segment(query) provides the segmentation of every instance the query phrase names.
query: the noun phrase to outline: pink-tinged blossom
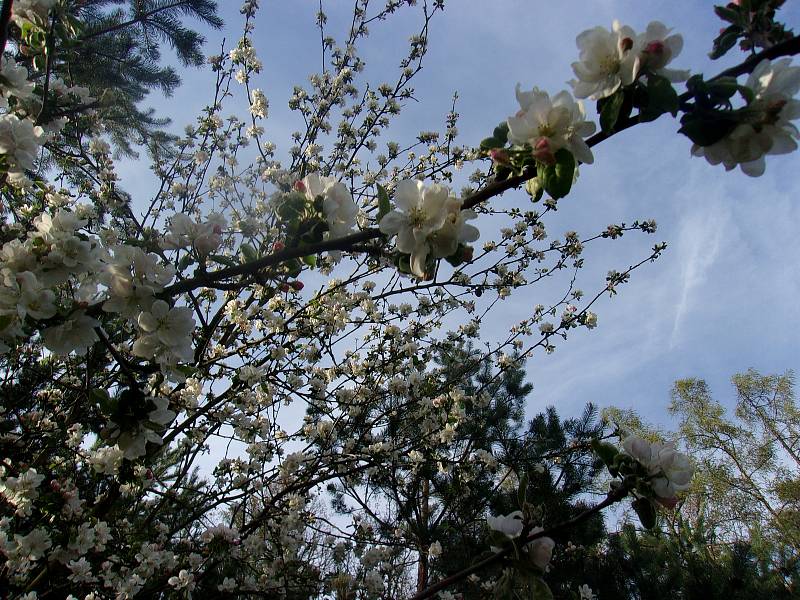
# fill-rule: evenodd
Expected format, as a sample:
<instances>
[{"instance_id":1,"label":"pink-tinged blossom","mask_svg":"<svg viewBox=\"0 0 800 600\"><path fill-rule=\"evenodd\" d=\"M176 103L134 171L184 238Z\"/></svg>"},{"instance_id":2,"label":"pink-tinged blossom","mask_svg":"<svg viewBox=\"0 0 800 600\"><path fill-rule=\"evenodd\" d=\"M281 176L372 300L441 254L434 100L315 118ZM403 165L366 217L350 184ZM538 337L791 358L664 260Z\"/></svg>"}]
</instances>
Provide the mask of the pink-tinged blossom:
<instances>
[{"instance_id":1,"label":"pink-tinged blossom","mask_svg":"<svg viewBox=\"0 0 800 600\"><path fill-rule=\"evenodd\" d=\"M579 61L572 63L572 68L577 79L570 81L576 97L597 100L610 96L622 86L631 85L638 75L640 67L640 58L637 46L637 37L633 29L628 26L623 26L615 20L611 32L600 25L585 31L578 35L576 42L579 52Z\"/></svg>"},{"instance_id":2,"label":"pink-tinged blossom","mask_svg":"<svg viewBox=\"0 0 800 600\"><path fill-rule=\"evenodd\" d=\"M176 249L192 247L201 255L205 256L217 250L222 242L222 233L227 226L225 218L219 213L210 213L205 222L196 222L190 217L181 213L171 216L169 233L165 235L161 244L164 249Z\"/></svg>"},{"instance_id":3,"label":"pink-tinged blossom","mask_svg":"<svg viewBox=\"0 0 800 600\"><path fill-rule=\"evenodd\" d=\"M788 154L797 149L800 132L792 122L800 117L800 101L793 97L800 91L800 67L792 66L790 57L774 61L764 60L759 63L749 77L746 84L754 93L755 99L747 108L743 109L744 119L729 135L709 146L694 145L691 151L694 156L703 156L712 165L723 164L726 170L732 170L738 165L745 174L754 177L762 175L766 167L765 155Z\"/></svg>"},{"instance_id":4,"label":"pink-tinged blossom","mask_svg":"<svg viewBox=\"0 0 800 600\"><path fill-rule=\"evenodd\" d=\"M513 144L529 144L533 149L534 157L541 162L552 164L555 160L554 153L563 148L569 150L578 161L589 164L593 163L593 154L583 138L592 135L596 130L595 124L586 120L583 104L575 101L568 91L561 91L551 99L548 93L534 87L531 91L522 92L519 83L516 88L516 96L521 108L514 116L508 118L509 138Z\"/></svg>"},{"instance_id":5,"label":"pink-tinged blossom","mask_svg":"<svg viewBox=\"0 0 800 600\"><path fill-rule=\"evenodd\" d=\"M668 64L679 55L683 47L683 37L679 34L669 34L673 31L660 22L654 21L648 24L645 33L641 34L637 41L637 46L640 50L640 64L641 68L666 78L670 81L675 82L685 81L691 73L686 70L678 70L666 68Z\"/></svg>"},{"instance_id":6,"label":"pink-tinged blossom","mask_svg":"<svg viewBox=\"0 0 800 600\"><path fill-rule=\"evenodd\" d=\"M465 223L476 215L473 211L461 211L462 200L452 197L449 188L440 184L433 184L427 187L419 180L403 180L397 184L394 200L399 210L392 210L381 219L379 227L382 232L388 235L397 235L396 246L399 251L410 255L410 264L413 275L424 277L427 258L430 254L435 258L442 258L453 254L461 242L475 241L479 234L477 228Z\"/></svg>"},{"instance_id":7,"label":"pink-tinged blossom","mask_svg":"<svg viewBox=\"0 0 800 600\"><path fill-rule=\"evenodd\" d=\"M20 28L26 20L42 23L46 21L49 10L56 4L57 0L15 0L12 6L12 19Z\"/></svg>"}]
</instances>

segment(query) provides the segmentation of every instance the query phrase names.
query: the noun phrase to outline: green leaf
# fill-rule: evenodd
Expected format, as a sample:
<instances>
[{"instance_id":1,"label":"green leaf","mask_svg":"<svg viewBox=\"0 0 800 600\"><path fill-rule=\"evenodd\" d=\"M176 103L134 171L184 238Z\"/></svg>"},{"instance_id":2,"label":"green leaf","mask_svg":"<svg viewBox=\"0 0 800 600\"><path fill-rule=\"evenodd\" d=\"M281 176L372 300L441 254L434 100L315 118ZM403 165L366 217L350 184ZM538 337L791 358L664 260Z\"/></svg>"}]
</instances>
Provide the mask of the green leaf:
<instances>
[{"instance_id":1,"label":"green leaf","mask_svg":"<svg viewBox=\"0 0 800 600\"><path fill-rule=\"evenodd\" d=\"M615 446L609 443L601 441L597 439L593 439L591 442L592 449L604 463L608 466L612 466L619 452Z\"/></svg>"},{"instance_id":2,"label":"green leaf","mask_svg":"<svg viewBox=\"0 0 800 600\"><path fill-rule=\"evenodd\" d=\"M714 8L714 11L721 19L730 23L740 23L741 16L738 10L716 5Z\"/></svg>"},{"instance_id":3,"label":"green leaf","mask_svg":"<svg viewBox=\"0 0 800 600\"><path fill-rule=\"evenodd\" d=\"M389 196L387 190L381 185L377 183L378 209L377 221L380 222L385 215L389 213L391 209L391 205Z\"/></svg>"},{"instance_id":4,"label":"green leaf","mask_svg":"<svg viewBox=\"0 0 800 600\"><path fill-rule=\"evenodd\" d=\"M639 498L632 502L632 506L637 514L643 527L646 529L653 529L656 524L656 512L654 507L652 501L646 498Z\"/></svg>"},{"instance_id":5,"label":"green leaf","mask_svg":"<svg viewBox=\"0 0 800 600\"><path fill-rule=\"evenodd\" d=\"M738 123L732 119L716 118L718 119L706 119L699 117L687 115L688 118L682 119L682 126L678 131L700 146L709 146L722 139L734 130Z\"/></svg>"},{"instance_id":6,"label":"green leaf","mask_svg":"<svg viewBox=\"0 0 800 600\"><path fill-rule=\"evenodd\" d=\"M10 325L13 320L13 316L6 314L2 314L4 315L0 315L0 331L4 330L4 329Z\"/></svg>"},{"instance_id":7,"label":"green leaf","mask_svg":"<svg viewBox=\"0 0 800 600\"><path fill-rule=\"evenodd\" d=\"M507 122L502 122L494 129L493 134L493 138L498 141L501 142L500 145L501 146L505 145L508 139L509 127Z\"/></svg>"},{"instance_id":8,"label":"green leaf","mask_svg":"<svg viewBox=\"0 0 800 600\"><path fill-rule=\"evenodd\" d=\"M258 253L252 245L244 243L240 247L240 251L245 262L252 262L258 259Z\"/></svg>"},{"instance_id":9,"label":"green leaf","mask_svg":"<svg viewBox=\"0 0 800 600\"><path fill-rule=\"evenodd\" d=\"M713 42L713 48L709 55L710 58L714 60L724 56L736 43L742 33L742 29L736 25L732 25L720 34Z\"/></svg>"},{"instance_id":10,"label":"green leaf","mask_svg":"<svg viewBox=\"0 0 800 600\"><path fill-rule=\"evenodd\" d=\"M489 137L484 139L480 142L480 149L486 151L496 148L503 147L505 143L493 137Z\"/></svg>"},{"instance_id":11,"label":"green leaf","mask_svg":"<svg viewBox=\"0 0 800 600\"><path fill-rule=\"evenodd\" d=\"M598 102L600 113L600 124L603 132L612 132L618 120L621 108L624 102L625 94L623 90L619 89L610 97L603 99L602 103Z\"/></svg>"},{"instance_id":12,"label":"green leaf","mask_svg":"<svg viewBox=\"0 0 800 600\"><path fill-rule=\"evenodd\" d=\"M212 254L208 256L212 260L220 264L231 267L238 266L239 263L231 257L217 254Z\"/></svg>"},{"instance_id":13,"label":"green leaf","mask_svg":"<svg viewBox=\"0 0 800 600\"><path fill-rule=\"evenodd\" d=\"M670 113L676 116L679 106L679 100L678 95L669 80L664 77L656 75L650 75L648 78L647 91L647 106L640 111L640 119L643 121L651 121L666 113Z\"/></svg>"},{"instance_id":14,"label":"green leaf","mask_svg":"<svg viewBox=\"0 0 800 600\"><path fill-rule=\"evenodd\" d=\"M315 255L309 255L302 257L302 262L311 267L316 267L317 263L317 259Z\"/></svg>"},{"instance_id":15,"label":"green leaf","mask_svg":"<svg viewBox=\"0 0 800 600\"><path fill-rule=\"evenodd\" d=\"M114 412L115 406L114 402L106 390L100 389L92 389L89 393L90 400L99 406L101 411L105 415L110 415Z\"/></svg>"},{"instance_id":16,"label":"green leaf","mask_svg":"<svg viewBox=\"0 0 800 600\"><path fill-rule=\"evenodd\" d=\"M728 100L735 95L739 87L740 87L736 79L732 77L723 77L708 83L707 88L710 94L718 101Z\"/></svg>"},{"instance_id":17,"label":"green leaf","mask_svg":"<svg viewBox=\"0 0 800 600\"><path fill-rule=\"evenodd\" d=\"M541 177L541 182L546 192L556 199L565 197L569 192L573 183L576 164L573 155L567 150L563 148L556 152L555 157L557 162L553 165L548 165L542 170Z\"/></svg>"}]
</instances>

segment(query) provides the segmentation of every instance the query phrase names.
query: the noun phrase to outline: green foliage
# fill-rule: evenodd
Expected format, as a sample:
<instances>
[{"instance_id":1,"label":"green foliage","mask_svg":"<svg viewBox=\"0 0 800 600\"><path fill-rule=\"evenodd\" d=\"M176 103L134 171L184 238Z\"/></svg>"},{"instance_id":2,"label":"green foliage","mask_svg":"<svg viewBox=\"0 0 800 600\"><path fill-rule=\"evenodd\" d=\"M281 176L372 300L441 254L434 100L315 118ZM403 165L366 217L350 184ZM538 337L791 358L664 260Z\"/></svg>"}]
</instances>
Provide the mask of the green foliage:
<instances>
[{"instance_id":1,"label":"green foliage","mask_svg":"<svg viewBox=\"0 0 800 600\"><path fill-rule=\"evenodd\" d=\"M575 176L576 162L574 156L567 150L563 148L555 153L555 163L541 168L539 178L544 190L555 199L563 198L568 194L572 186Z\"/></svg>"}]
</instances>

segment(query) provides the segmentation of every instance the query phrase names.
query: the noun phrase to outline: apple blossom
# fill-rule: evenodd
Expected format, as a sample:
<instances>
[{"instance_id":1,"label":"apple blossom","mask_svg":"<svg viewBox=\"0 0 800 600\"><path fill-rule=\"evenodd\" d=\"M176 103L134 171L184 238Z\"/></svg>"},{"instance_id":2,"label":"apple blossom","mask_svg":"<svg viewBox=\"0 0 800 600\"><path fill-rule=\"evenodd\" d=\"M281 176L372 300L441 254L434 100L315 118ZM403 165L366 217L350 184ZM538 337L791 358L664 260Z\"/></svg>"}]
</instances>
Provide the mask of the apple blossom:
<instances>
[{"instance_id":1,"label":"apple blossom","mask_svg":"<svg viewBox=\"0 0 800 600\"><path fill-rule=\"evenodd\" d=\"M687 456L677 451L673 443L649 442L637 436L629 436L622 441L625 452L648 470L650 477L650 483L654 492L658 498L668 501L674 499L677 492L685 491L689 488L694 471L694 466Z\"/></svg>"},{"instance_id":2,"label":"apple blossom","mask_svg":"<svg viewBox=\"0 0 800 600\"><path fill-rule=\"evenodd\" d=\"M7 155L8 165L8 171L15 183L23 183L26 179L24 172L33 168L40 149L44 141L44 130L39 126L35 126L31 120L18 118L15 114L5 114L0 117L0 154Z\"/></svg>"},{"instance_id":3,"label":"apple blossom","mask_svg":"<svg viewBox=\"0 0 800 600\"><path fill-rule=\"evenodd\" d=\"M568 149L578 161L588 164L593 163L593 154L583 139L593 134L596 128L594 124L586 120L582 102L576 102L567 91L561 91L551 99L548 93L534 87L530 92L522 92L519 83L516 88L516 96L521 108L516 115L508 118L509 139L512 143L521 144L528 143L533 149L534 157L544 163L555 163L554 153L563 148Z\"/></svg>"},{"instance_id":4,"label":"apple blossom","mask_svg":"<svg viewBox=\"0 0 800 600\"><path fill-rule=\"evenodd\" d=\"M665 67L680 54L683 47L683 37L679 34L670 35L671 30L658 20L649 23L644 33L639 35L636 45L640 53L640 64L641 68L666 78L672 82L685 81L689 76L689 71L669 69Z\"/></svg>"},{"instance_id":5,"label":"apple blossom","mask_svg":"<svg viewBox=\"0 0 800 600\"><path fill-rule=\"evenodd\" d=\"M800 101L794 97L800 89L800 67L791 66L791 59L786 58L775 61L762 60L749 76L746 85L754 94L754 101L740 111L743 115L742 121L732 132L710 146L693 145L691 151L694 156L703 156L712 165L723 164L726 170L730 171L738 165L745 174L754 177L762 175L766 169L765 155L787 154L797 149L800 132L792 122L800 117Z\"/></svg>"},{"instance_id":6,"label":"apple blossom","mask_svg":"<svg viewBox=\"0 0 800 600\"><path fill-rule=\"evenodd\" d=\"M438 183L427 187L421 181L403 180L398 183L395 192L395 202L400 210L392 210L383 217L379 224L380 230L387 235L397 235L396 245L399 251L410 255L412 273L419 277L424 277L426 260L430 254L435 258L443 258L454 253L460 242L475 241L478 237L478 229L464 222L476 215L471 211L461 211L461 200L451 197L449 188Z\"/></svg>"},{"instance_id":7,"label":"apple blossom","mask_svg":"<svg viewBox=\"0 0 800 600\"><path fill-rule=\"evenodd\" d=\"M548 537L544 536L535 539L526 544L525 548L533 563L543 571L547 569L552 557L552 553L555 546L554 540ZM542 532L544 528L538 527L532 528L530 534L536 534Z\"/></svg>"},{"instance_id":8,"label":"apple blossom","mask_svg":"<svg viewBox=\"0 0 800 600\"><path fill-rule=\"evenodd\" d=\"M637 44L638 39L633 29L628 26L622 26L618 21L614 21L611 32L600 25L585 31L577 36L576 43L579 50L579 62L572 62L572 68L577 78L570 81L576 97L596 100L610 96L622 86L629 85L634 82L639 73L641 61Z\"/></svg>"},{"instance_id":9,"label":"apple blossom","mask_svg":"<svg viewBox=\"0 0 800 600\"><path fill-rule=\"evenodd\" d=\"M355 225L356 217L358 210L350 192L344 184L331 177L325 177L317 173L311 173L298 182L307 199L312 201L318 197L322 196L322 206L324 216L329 228L325 235L325 239L335 239L343 237L349 234ZM331 251L330 255L336 261L341 259L341 251Z\"/></svg>"},{"instance_id":10,"label":"apple blossom","mask_svg":"<svg viewBox=\"0 0 800 600\"><path fill-rule=\"evenodd\" d=\"M163 366L173 366L180 361L190 361L193 357L191 345L191 338L195 325L191 309L187 307L170 307L164 300L155 300L148 311L143 311L139 314L137 322L142 334L134 343L132 350L133 354L143 358L156 360Z\"/></svg>"},{"instance_id":11,"label":"apple blossom","mask_svg":"<svg viewBox=\"0 0 800 600\"><path fill-rule=\"evenodd\" d=\"M99 321L85 314L84 310L78 310L73 313L65 320L63 324L47 328L41 332L42 339L46 348L55 354L63 356L75 352L79 354L85 352L87 348L98 340L95 328L101 326Z\"/></svg>"}]
</instances>

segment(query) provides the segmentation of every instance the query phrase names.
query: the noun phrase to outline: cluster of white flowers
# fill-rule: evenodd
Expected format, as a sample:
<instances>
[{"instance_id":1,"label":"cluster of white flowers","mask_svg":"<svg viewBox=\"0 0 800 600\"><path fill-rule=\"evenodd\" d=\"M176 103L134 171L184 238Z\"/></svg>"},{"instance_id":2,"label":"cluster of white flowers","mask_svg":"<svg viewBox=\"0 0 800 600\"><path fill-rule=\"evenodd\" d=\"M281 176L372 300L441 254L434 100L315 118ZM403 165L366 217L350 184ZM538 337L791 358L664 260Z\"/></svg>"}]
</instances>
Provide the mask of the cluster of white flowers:
<instances>
[{"instance_id":1,"label":"cluster of white flowers","mask_svg":"<svg viewBox=\"0 0 800 600\"><path fill-rule=\"evenodd\" d=\"M795 125L791 122L800 118L800 100L793 97L800 91L800 67L791 66L791 59L786 58L775 61L762 60L749 76L746 85L754 94L754 101L743 110L746 114L744 120L729 134L712 145L706 146L692 145L692 155L704 157L712 165L723 164L728 171L739 165L742 171L749 176L761 176L766 170L765 156L791 153L797 149L800 133Z\"/></svg>"},{"instance_id":2,"label":"cluster of white flowers","mask_svg":"<svg viewBox=\"0 0 800 600\"><path fill-rule=\"evenodd\" d=\"M500 533L510 540L518 538L524 529L524 517L522 511L514 511L506 516L487 516L487 524L490 529ZM544 572L547 568L551 559L555 543L551 538L543 536L533 540L525 545L525 549L534 564ZM544 530L540 527L531 528L528 534L537 534ZM499 552L501 548L492 546L492 552Z\"/></svg>"},{"instance_id":3,"label":"cluster of white flowers","mask_svg":"<svg viewBox=\"0 0 800 600\"><path fill-rule=\"evenodd\" d=\"M5 84L0 91L0 108L8 109L8 98L13 96L25 100L30 99L33 95L35 84L29 80L29 74L25 66L16 62L12 57L3 56L0 60L0 74L5 80Z\"/></svg>"},{"instance_id":4,"label":"cluster of white flowers","mask_svg":"<svg viewBox=\"0 0 800 600\"><path fill-rule=\"evenodd\" d=\"M37 473L36 469L31 468L22 473L17 477L11 477L3 478L4 472L0 472L0 495L10 504L15 507L16 514L22 516L29 516L31 513L31 508L33 503L39 496L38 488L45 479L43 475Z\"/></svg>"},{"instance_id":5,"label":"cluster of white flowers","mask_svg":"<svg viewBox=\"0 0 800 600\"><path fill-rule=\"evenodd\" d=\"M269 105L267 98L261 89L253 89L251 93L251 101L250 112L254 117L263 119L267 118Z\"/></svg>"},{"instance_id":6,"label":"cluster of white flowers","mask_svg":"<svg viewBox=\"0 0 800 600\"><path fill-rule=\"evenodd\" d=\"M28 183L25 171L33 168L38 153L45 140L44 130L41 126L37 126L29 119L21 119L14 114L5 114L0 117L0 154L7 156L7 165L10 181L16 185L23 186Z\"/></svg>"},{"instance_id":7,"label":"cluster of white flowers","mask_svg":"<svg viewBox=\"0 0 800 600\"><path fill-rule=\"evenodd\" d=\"M477 228L465 222L477 216L472 210L462 210L462 200L452 196L449 188L440 184L433 184L427 187L420 180L403 180L396 185L394 200L399 210L392 210L381 219L379 227L384 234L397 236L396 247L402 253L409 254L412 273L419 277L425 277L427 257L440 258L450 256L456 252L459 243L472 242L478 239L479 233Z\"/></svg>"},{"instance_id":8,"label":"cluster of white flowers","mask_svg":"<svg viewBox=\"0 0 800 600\"><path fill-rule=\"evenodd\" d=\"M169 231L162 240L162 248L172 250L193 247L201 256L205 256L217 250L222 242L222 233L227 226L227 220L219 213L211 212L204 222L196 222L190 217L181 213L173 215L170 221Z\"/></svg>"},{"instance_id":9,"label":"cluster of white flowers","mask_svg":"<svg viewBox=\"0 0 800 600\"><path fill-rule=\"evenodd\" d=\"M567 91L561 91L551 99L547 92L534 88L528 92L522 92L519 83L516 88L516 96L521 108L514 116L508 118L509 140L516 144L528 143L533 149L533 155L538 161L549 164L555 162L555 153L562 148L569 150L578 161L588 164L593 163L593 154L583 139L593 134L596 128L593 122L586 121L583 103L575 101Z\"/></svg>"},{"instance_id":10,"label":"cluster of white flowers","mask_svg":"<svg viewBox=\"0 0 800 600\"><path fill-rule=\"evenodd\" d=\"M329 228L325 235L326 239L337 239L348 235L355 225L358 209L348 188L342 183L331 177L322 176L318 173L311 173L302 179L297 187L304 193L307 198L312 201L321 195L323 199L323 213ZM338 261L341 257L341 251L330 251L331 258Z\"/></svg>"},{"instance_id":11,"label":"cluster of white flowers","mask_svg":"<svg viewBox=\"0 0 800 600\"><path fill-rule=\"evenodd\" d=\"M650 477L650 484L655 494L664 504L673 504L677 501L676 493L687 490L689 486L694 473L694 465L686 455L678 452L673 443L649 442L637 436L629 436L623 442L624 451L648 470Z\"/></svg>"},{"instance_id":12,"label":"cluster of white flowers","mask_svg":"<svg viewBox=\"0 0 800 600\"><path fill-rule=\"evenodd\" d=\"M612 95L622 86L630 85L645 71L657 74L675 82L688 79L688 71L668 69L667 65L680 53L684 41L679 34L670 35L670 30L660 22L651 22L643 34L637 35L631 27L622 25L615 20L610 31L600 25L579 34L576 41L579 51L579 61L573 63L572 68L577 79L570 81L576 97L597 100Z\"/></svg>"}]
</instances>

